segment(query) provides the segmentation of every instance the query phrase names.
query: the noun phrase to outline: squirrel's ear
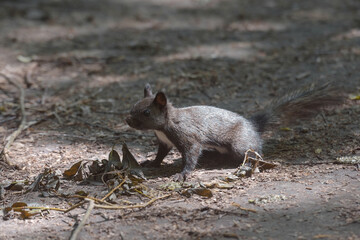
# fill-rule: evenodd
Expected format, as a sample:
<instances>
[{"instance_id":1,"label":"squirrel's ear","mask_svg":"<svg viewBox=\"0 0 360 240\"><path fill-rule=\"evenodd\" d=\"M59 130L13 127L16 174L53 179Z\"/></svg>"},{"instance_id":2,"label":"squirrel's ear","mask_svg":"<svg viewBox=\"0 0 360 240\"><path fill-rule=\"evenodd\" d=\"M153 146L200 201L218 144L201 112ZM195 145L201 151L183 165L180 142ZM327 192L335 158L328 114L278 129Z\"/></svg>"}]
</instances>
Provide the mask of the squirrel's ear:
<instances>
[{"instance_id":1,"label":"squirrel's ear","mask_svg":"<svg viewBox=\"0 0 360 240\"><path fill-rule=\"evenodd\" d=\"M145 86L144 91L144 98L149 97L150 97L154 94L152 94L152 90L150 85L148 82Z\"/></svg>"},{"instance_id":2,"label":"squirrel's ear","mask_svg":"<svg viewBox=\"0 0 360 240\"><path fill-rule=\"evenodd\" d=\"M162 92L158 92L155 97L154 102L156 104L159 106L161 107L159 108L163 108L165 107L167 103L167 99L164 93Z\"/></svg>"}]
</instances>

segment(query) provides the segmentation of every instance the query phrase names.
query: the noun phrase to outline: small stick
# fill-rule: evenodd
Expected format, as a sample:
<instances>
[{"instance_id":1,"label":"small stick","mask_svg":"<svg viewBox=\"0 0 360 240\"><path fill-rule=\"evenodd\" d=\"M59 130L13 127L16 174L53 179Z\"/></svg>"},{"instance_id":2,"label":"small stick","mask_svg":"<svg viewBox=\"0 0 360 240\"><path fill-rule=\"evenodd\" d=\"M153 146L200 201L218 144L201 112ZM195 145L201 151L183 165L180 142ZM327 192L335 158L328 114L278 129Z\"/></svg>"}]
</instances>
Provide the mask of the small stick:
<instances>
[{"instance_id":1,"label":"small stick","mask_svg":"<svg viewBox=\"0 0 360 240\"><path fill-rule=\"evenodd\" d=\"M95 204L94 206L95 208L108 209L114 210L121 209L126 209L139 208L143 208L148 206L156 201L160 199L166 198L170 196L171 196L171 194L167 194L160 197L154 198L144 204L139 204L127 206L118 206L120 205L109 206L99 205Z\"/></svg>"},{"instance_id":2,"label":"small stick","mask_svg":"<svg viewBox=\"0 0 360 240\"><path fill-rule=\"evenodd\" d=\"M61 198L79 198L83 199L87 200L85 199L90 199L96 202L100 202L101 203L111 205L115 205L113 204L112 204L97 198L88 196L77 195L67 196L61 196L63 195L56 193L58 192L54 190L53 193L57 196Z\"/></svg>"},{"instance_id":3,"label":"small stick","mask_svg":"<svg viewBox=\"0 0 360 240\"><path fill-rule=\"evenodd\" d=\"M234 202L233 204L232 202L232 205L237 207L238 208L242 210L251 212L256 213L257 213L257 211L253 209L245 208L240 206L242 205L239 204Z\"/></svg>"},{"instance_id":4,"label":"small stick","mask_svg":"<svg viewBox=\"0 0 360 240\"><path fill-rule=\"evenodd\" d=\"M84 226L91 213L92 209L93 211L94 205L95 205L93 200L89 199L89 205L85 214L85 215L80 223L74 230L71 235L70 240L75 240L77 239L77 235L79 234L81 230Z\"/></svg>"},{"instance_id":5,"label":"small stick","mask_svg":"<svg viewBox=\"0 0 360 240\"><path fill-rule=\"evenodd\" d=\"M114 188L107 194L106 193L106 197L105 195L101 200L103 201L110 196L113 192L119 188L125 183L126 179L125 177L122 182Z\"/></svg>"},{"instance_id":6,"label":"small stick","mask_svg":"<svg viewBox=\"0 0 360 240\"><path fill-rule=\"evenodd\" d=\"M21 85L14 81L9 78L9 77L2 73L0 73L0 75L4 78L10 83L16 86L20 91L20 103L21 115L22 117L21 122L17 130L14 131L8 138L7 142L2 150L0 154L0 158L10 166L13 166L14 164L9 158L7 155L8 150L16 138L26 127L26 117L24 104L25 92Z\"/></svg>"},{"instance_id":7,"label":"small stick","mask_svg":"<svg viewBox=\"0 0 360 240\"><path fill-rule=\"evenodd\" d=\"M66 213L78 207L83 205L85 202L84 200L80 202L79 203L74 205L68 209L63 212Z\"/></svg>"},{"instance_id":8,"label":"small stick","mask_svg":"<svg viewBox=\"0 0 360 240\"><path fill-rule=\"evenodd\" d=\"M115 204L112 204L103 200L88 196L75 195L73 196L69 196L66 198L81 198L86 200L86 199L95 201L96 202L97 202L109 205L111 206Z\"/></svg>"},{"instance_id":9,"label":"small stick","mask_svg":"<svg viewBox=\"0 0 360 240\"><path fill-rule=\"evenodd\" d=\"M242 165L243 167L245 165L248 159L248 153L250 150L250 149L246 151L244 155L244 159Z\"/></svg>"},{"instance_id":10,"label":"small stick","mask_svg":"<svg viewBox=\"0 0 360 240\"><path fill-rule=\"evenodd\" d=\"M57 120L60 125L64 124L63 123L63 122L60 117L57 113L58 112L54 111L53 114Z\"/></svg>"},{"instance_id":11,"label":"small stick","mask_svg":"<svg viewBox=\"0 0 360 240\"><path fill-rule=\"evenodd\" d=\"M135 188L134 190L141 195L142 195L150 199L152 199L152 197Z\"/></svg>"},{"instance_id":12,"label":"small stick","mask_svg":"<svg viewBox=\"0 0 360 240\"><path fill-rule=\"evenodd\" d=\"M66 212L66 209L55 208L51 207L42 207L28 206L25 206L21 207L13 207L10 209L16 210L31 209L49 210L59 211L62 212ZM0 210L2 209L1 207Z\"/></svg>"},{"instance_id":13,"label":"small stick","mask_svg":"<svg viewBox=\"0 0 360 240\"><path fill-rule=\"evenodd\" d=\"M258 164L259 160L263 161L263 159L260 154L259 154L255 151L251 149L248 149L245 153L244 159L242 165L243 166L244 166L246 162L250 159L256 161L256 164L254 168L256 168ZM256 158L249 157L248 154L250 152L251 152L255 154Z\"/></svg>"},{"instance_id":14,"label":"small stick","mask_svg":"<svg viewBox=\"0 0 360 240\"><path fill-rule=\"evenodd\" d=\"M26 73L24 77L24 81L26 85L27 88L30 88L33 83L32 82L32 75L33 71L37 65L36 63L35 65L34 65L31 67L30 68Z\"/></svg>"}]
</instances>

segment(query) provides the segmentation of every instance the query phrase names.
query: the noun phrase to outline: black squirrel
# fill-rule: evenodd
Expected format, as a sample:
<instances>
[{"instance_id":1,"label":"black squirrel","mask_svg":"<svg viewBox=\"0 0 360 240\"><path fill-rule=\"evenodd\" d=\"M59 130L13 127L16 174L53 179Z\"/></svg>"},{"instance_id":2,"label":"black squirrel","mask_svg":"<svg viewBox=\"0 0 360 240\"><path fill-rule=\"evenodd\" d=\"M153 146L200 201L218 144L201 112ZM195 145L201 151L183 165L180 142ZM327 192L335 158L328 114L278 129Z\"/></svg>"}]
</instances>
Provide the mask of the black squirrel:
<instances>
[{"instance_id":1,"label":"black squirrel","mask_svg":"<svg viewBox=\"0 0 360 240\"><path fill-rule=\"evenodd\" d=\"M179 150L182 155L184 166L182 172L175 175L175 180L180 181L185 180L189 173L195 169L199 156L206 150L214 150L224 154L228 154L235 159L242 160L245 153L249 148L261 154L263 142L260 135L266 130L266 127L279 120L282 122L291 122L309 117L317 114L324 107L338 105L343 102L343 98L339 95L334 95L329 83L319 86L313 85L309 87L290 92L275 100L265 108L248 119L236 113L226 110L210 106L195 106L180 108L174 107L167 99L166 95L162 92L153 95L150 85L146 84L144 91L144 98L136 103L132 108L126 121L130 127L141 130L154 130L159 143L157 155L154 161L147 162L147 166L158 167L174 145Z\"/></svg>"}]
</instances>

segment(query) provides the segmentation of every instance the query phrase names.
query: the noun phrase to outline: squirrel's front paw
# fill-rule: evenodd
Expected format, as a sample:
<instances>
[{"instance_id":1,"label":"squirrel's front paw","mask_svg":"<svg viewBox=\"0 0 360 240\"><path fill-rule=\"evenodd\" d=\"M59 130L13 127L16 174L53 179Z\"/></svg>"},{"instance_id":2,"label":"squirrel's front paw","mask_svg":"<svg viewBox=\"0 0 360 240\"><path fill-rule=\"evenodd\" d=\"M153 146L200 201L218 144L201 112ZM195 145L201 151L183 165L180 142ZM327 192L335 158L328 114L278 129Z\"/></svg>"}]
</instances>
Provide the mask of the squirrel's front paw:
<instances>
[{"instance_id":1,"label":"squirrel's front paw","mask_svg":"<svg viewBox=\"0 0 360 240\"><path fill-rule=\"evenodd\" d=\"M188 175L189 174L182 173L178 173L173 176L173 180L176 182L184 182L186 179Z\"/></svg>"},{"instance_id":2,"label":"squirrel's front paw","mask_svg":"<svg viewBox=\"0 0 360 240\"><path fill-rule=\"evenodd\" d=\"M155 162L157 161L152 161L148 160L140 164L142 167L160 167L160 163Z\"/></svg>"}]
</instances>

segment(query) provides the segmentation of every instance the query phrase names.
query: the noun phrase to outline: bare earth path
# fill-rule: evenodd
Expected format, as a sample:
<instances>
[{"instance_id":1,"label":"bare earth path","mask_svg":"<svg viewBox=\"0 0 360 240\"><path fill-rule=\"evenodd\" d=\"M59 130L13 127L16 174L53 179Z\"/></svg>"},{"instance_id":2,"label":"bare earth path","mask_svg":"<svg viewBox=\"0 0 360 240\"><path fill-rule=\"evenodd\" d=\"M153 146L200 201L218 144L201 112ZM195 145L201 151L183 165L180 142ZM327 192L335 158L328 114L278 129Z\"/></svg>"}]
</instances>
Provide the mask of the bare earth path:
<instances>
[{"instance_id":1,"label":"bare earth path","mask_svg":"<svg viewBox=\"0 0 360 240\"><path fill-rule=\"evenodd\" d=\"M282 126L283 130L266 134L264 157L267 161L281 162L281 166L237 181L231 189L213 189L213 196L208 199L195 195L187 198L174 192L171 197L139 210L94 210L80 235L80 239L342 239L360 239L360 177L359 164L333 164L338 157L360 158L360 100L350 100L354 96L360 96L360 2L356 0L298 1L276 0L263 1L231 0L147 0L64 1L52 0L5 0L0 2L0 72L20 84L25 90L25 109L28 122L38 121L19 135L9 150L8 155L21 169L8 169L0 163L0 184L16 180L32 179L47 167L63 171L79 160L93 160L106 158L113 145L121 153L121 143L125 141L139 162L155 158L156 141L152 133L132 130L123 121L131 105L142 96L144 83L150 82L155 90L164 90L176 106L203 104L221 107L248 116L265 106L270 100L286 91L316 81L334 81L350 99L343 108L329 111L297 126ZM25 220L18 219L0 220L0 239L68 239L75 223L81 220L86 210L81 208L68 213L55 212ZM0 147L6 143L6 138L20 125L19 90L0 75ZM205 158L191 177L190 182L205 182L226 176L235 170L236 165L222 162L221 158L210 162ZM180 171L181 160L178 151L172 151L160 169L144 169L150 186L156 187L171 180L171 175ZM24 194L6 191L0 207L8 206L17 201L67 208L69 203L58 198L45 198L34 192ZM89 192L91 196L103 196L108 191L104 185L81 185L76 182L62 179L61 190L71 193L81 190Z\"/></svg>"}]
</instances>

